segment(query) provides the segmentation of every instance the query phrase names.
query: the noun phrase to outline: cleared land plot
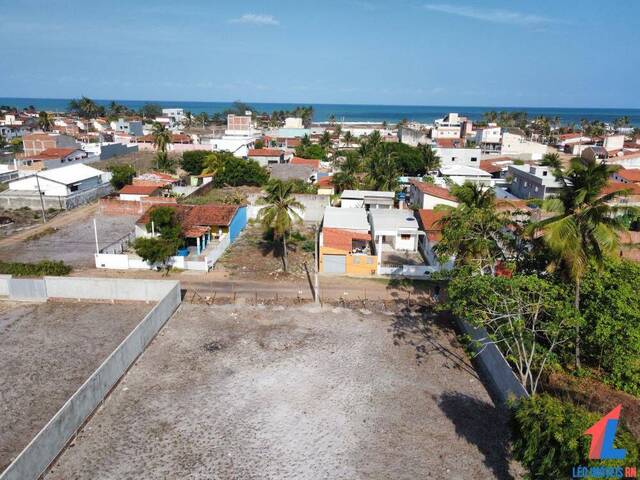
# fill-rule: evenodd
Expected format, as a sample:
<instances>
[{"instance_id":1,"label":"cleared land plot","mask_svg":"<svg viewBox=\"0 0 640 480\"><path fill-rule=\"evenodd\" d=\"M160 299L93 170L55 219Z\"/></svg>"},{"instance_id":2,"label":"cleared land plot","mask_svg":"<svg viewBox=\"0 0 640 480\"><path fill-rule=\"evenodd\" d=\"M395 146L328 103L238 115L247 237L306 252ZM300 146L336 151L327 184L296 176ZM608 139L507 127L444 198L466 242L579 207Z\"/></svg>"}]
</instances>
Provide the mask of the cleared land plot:
<instances>
[{"instance_id":1,"label":"cleared land plot","mask_svg":"<svg viewBox=\"0 0 640 480\"><path fill-rule=\"evenodd\" d=\"M110 304L106 303L74 302L24 303L0 301L0 472L4 469L50 419L65 402L83 383L142 319L153 306L143 303Z\"/></svg>"},{"instance_id":2,"label":"cleared land plot","mask_svg":"<svg viewBox=\"0 0 640 480\"><path fill-rule=\"evenodd\" d=\"M217 307L183 304L152 344L49 472L47 479L196 478L200 479L261 478L388 478L397 479L442 478L461 479L511 478L509 472L518 469L508 459L504 441L508 434L504 416L493 404L447 325L420 310L392 314L361 312L338 308L222 305Z\"/></svg>"},{"instance_id":3,"label":"cleared land plot","mask_svg":"<svg viewBox=\"0 0 640 480\"><path fill-rule=\"evenodd\" d=\"M18 245L9 246L0 248L0 257L6 261L33 262L43 260L54 260L63 261L75 267L95 267L94 255L96 250L93 217L71 221L56 230L44 232L45 234L34 239L22 242ZM97 223L99 243L101 248L121 238L132 231L137 217L133 216L122 216L118 217L106 216L97 216Z\"/></svg>"}]
</instances>

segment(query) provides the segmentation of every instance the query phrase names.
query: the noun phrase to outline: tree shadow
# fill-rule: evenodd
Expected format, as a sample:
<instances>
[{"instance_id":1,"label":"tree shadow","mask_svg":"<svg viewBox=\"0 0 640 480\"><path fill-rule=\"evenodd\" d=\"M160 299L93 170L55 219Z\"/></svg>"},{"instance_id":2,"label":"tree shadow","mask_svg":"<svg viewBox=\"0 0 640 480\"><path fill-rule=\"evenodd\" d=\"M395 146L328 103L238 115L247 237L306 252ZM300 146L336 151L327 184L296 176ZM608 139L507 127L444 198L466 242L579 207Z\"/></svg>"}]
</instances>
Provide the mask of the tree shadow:
<instances>
[{"instance_id":1,"label":"tree shadow","mask_svg":"<svg viewBox=\"0 0 640 480\"><path fill-rule=\"evenodd\" d=\"M392 334L394 345L407 345L415 348L415 357L417 365L422 365L430 355L438 355L445 360L445 367L463 372L479 380L479 375L464 354L458 352L451 348L450 344L457 345L457 340L452 325L447 317L436 312L432 305L419 303L415 304L407 303L398 311L394 314L392 322L388 331Z\"/></svg>"},{"instance_id":2,"label":"tree shadow","mask_svg":"<svg viewBox=\"0 0 640 480\"><path fill-rule=\"evenodd\" d=\"M508 411L506 407L497 408L491 404L471 396L456 392L444 392L437 400L438 407L454 424L457 435L476 446L484 458L483 463L492 470L496 478L500 480L512 480L513 477L510 472L510 465L511 455L509 449Z\"/></svg>"},{"instance_id":3,"label":"tree shadow","mask_svg":"<svg viewBox=\"0 0 640 480\"><path fill-rule=\"evenodd\" d=\"M440 281L427 279L422 280L403 278L393 278L389 280L386 288L389 293L389 296L396 300L412 300L419 301L426 304L430 304L439 300L441 289Z\"/></svg>"}]
</instances>

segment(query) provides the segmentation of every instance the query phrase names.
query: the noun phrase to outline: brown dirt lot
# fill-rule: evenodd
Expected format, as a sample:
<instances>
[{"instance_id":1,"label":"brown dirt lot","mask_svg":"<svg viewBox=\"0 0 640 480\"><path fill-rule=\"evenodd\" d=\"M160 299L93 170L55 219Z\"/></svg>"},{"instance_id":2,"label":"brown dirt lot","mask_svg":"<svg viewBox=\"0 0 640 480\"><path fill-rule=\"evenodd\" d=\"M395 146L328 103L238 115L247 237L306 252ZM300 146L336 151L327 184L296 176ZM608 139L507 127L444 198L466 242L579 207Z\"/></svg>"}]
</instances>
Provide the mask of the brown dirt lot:
<instances>
[{"instance_id":1,"label":"brown dirt lot","mask_svg":"<svg viewBox=\"0 0 640 480\"><path fill-rule=\"evenodd\" d=\"M280 253L280 243L265 238L262 227L257 222L247 225L241 236L231 245L215 266L214 270L228 272L231 278L235 279L276 280L306 279L305 262L311 275L313 273L313 252L306 252L302 247L302 241L289 241L288 258L289 269L287 273L283 273L283 265ZM295 230L303 234L309 239L313 239L313 230L301 224L296 226Z\"/></svg>"},{"instance_id":2,"label":"brown dirt lot","mask_svg":"<svg viewBox=\"0 0 640 480\"><path fill-rule=\"evenodd\" d=\"M113 304L83 302L25 303L0 301L0 472L5 468L76 390L142 319L152 306L142 303Z\"/></svg>"},{"instance_id":3,"label":"brown dirt lot","mask_svg":"<svg viewBox=\"0 0 640 480\"><path fill-rule=\"evenodd\" d=\"M102 170L108 170L109 166L117 164L129 164L133 166L138 174L144 173L153 169L155 160L155 152L147 151L141 151L115 157L90 164L91 166Z\"/></svg>"},{"instance_id":4,"label":"brown dirt lot","mask_svg":"<svg viewBox=\"0 0 640 480\"><path fill-rule=\"evenodd\" d=\"M42 223L41 211L32 210L27 208L14 210L8 210L0 208L0 238L5 238L22 231L25 230L34 225L38 225ZM48 211L46 215L48 219L50 219L57 215L58 211Z\"/></svg>"},{"instance_id":5,"label":"brown dirt lot","mask_svg":"<svg viewBox=\"0 0 640 480\"><path fill-rule=\"evenodd\" d=\"M223 305L212 307L184 304L48 473L47 479L193 478L241 479L268 478L380 478L399 479L436 478L461 479L520 478L519 467L509 460L505 445L507 427L502 412L495 408L448 326L421 309L376 313L332 307Z\"/></svg>"}]
</instances>

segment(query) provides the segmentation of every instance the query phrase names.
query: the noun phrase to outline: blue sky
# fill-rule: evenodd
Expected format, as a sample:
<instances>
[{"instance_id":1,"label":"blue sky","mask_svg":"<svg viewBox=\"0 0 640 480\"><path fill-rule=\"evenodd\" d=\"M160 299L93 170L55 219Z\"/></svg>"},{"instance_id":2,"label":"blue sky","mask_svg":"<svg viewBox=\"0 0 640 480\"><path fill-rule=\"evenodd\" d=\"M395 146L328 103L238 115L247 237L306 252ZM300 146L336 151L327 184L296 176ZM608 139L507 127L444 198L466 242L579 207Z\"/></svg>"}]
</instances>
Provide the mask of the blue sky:
<instances>
[{"instance_id":1,"label":"blue sky","mask_svg":"<svg viewBox=\"0 0 640 480\"><path fill-rule=\"evenodd\" d=\"M603 107L640 107L640 0L518 0L450 1L370 0L276 1L152 0L124 1L0 0L0 38L3 72L0 76L0 97L75 97L83 94L96 98L226 101L241 99L246 101L434 105Z\"/></svg>"}]
</instances>

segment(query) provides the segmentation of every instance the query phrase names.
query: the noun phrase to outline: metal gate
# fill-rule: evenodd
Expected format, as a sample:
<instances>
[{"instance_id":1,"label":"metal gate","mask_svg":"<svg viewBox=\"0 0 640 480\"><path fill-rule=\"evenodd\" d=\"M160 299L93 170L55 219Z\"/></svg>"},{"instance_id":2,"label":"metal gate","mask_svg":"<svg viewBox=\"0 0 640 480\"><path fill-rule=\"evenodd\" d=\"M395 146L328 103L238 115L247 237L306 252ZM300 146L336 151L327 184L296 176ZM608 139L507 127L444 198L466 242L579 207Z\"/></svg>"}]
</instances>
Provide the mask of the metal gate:
<instances>
[{"instance_id":1,"label":"metal gate","mask_svg":"<svg viewBox=\"0 0 640 480\"><path fill-rule=\"evenodd\" d=\"M323 273L345 273L346 269L346 255L331 255L323 254Z\"/></svg>"}]
</instances>

